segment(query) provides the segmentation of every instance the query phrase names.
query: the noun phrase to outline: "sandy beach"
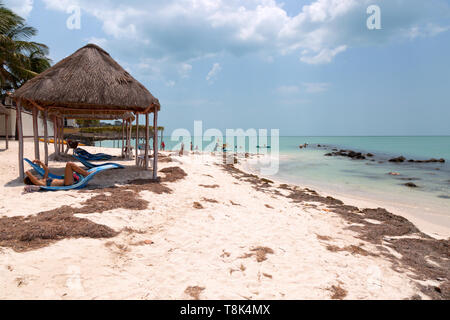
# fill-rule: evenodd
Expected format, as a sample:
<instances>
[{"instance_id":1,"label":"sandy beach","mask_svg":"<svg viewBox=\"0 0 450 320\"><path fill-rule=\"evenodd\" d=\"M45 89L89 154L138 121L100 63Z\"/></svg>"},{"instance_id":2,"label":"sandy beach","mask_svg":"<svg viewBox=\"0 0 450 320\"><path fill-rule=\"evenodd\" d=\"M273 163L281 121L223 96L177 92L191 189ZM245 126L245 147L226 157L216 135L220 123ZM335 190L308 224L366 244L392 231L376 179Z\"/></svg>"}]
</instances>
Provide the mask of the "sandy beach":
<instances>
[{"instance_id":1,"label":"sandy beach","mask_svg":"<svg viewBox=\"0 0 450 320\"><path fill-rule=\"evenodd\" d=\"M23 183L18 179L17 154L18 142L12 141L9 150L0 152L0 299L297 299L450 299L450 240L441 240L431 237L406 219L381 209L366 209L347 205L336 199L299 186L285 185L245 173L242 165L224 166L221 157L188 155L181 157L164 151L159 166L161 184L147 183L152 171L144 172L135 167L135 162L118 160L126 169L103 172L93 179L87 189L79 191L23 194ZM88 151L119 155L120 149L86 147ZM50 161L52 172L61 173L65 163ZM25 156L29 158L34 154L32 141L25 141Z\"/></svg>"}]
</instances>

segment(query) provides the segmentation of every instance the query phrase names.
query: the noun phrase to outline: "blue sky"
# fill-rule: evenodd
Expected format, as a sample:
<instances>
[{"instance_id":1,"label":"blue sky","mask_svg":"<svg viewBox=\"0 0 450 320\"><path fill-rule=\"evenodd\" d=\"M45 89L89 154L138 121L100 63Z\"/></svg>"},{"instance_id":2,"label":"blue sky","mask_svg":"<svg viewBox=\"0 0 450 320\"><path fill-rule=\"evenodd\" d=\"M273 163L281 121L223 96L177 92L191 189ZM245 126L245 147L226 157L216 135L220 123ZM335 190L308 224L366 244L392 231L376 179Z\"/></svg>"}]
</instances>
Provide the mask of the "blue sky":
<instances>
[{"instance_id":1,"label":"blue sky","mask_svg":"<svg viewBox=\"0 0 450 320\"><path fill-rule=\"evenodd\" d=\"M160 123L170 131L177 128L192 128L194 120L203 120L205 128L275 128L281 130L281 135L450 135L450 0L301 0L296 1L252 0L173 0L155 1L133 0L125 1L103 0L2 0L6 5L27 18L28 23L40 31L35 40L49 45L51 58L56 62L90 42L98 43L161 101ZM368 30L366 8L374 3L381 8L381 30ZM69 30L65 24L71 14L66 12L72 5L81 8L81 30Z\"/></svg>"}]
</instances>

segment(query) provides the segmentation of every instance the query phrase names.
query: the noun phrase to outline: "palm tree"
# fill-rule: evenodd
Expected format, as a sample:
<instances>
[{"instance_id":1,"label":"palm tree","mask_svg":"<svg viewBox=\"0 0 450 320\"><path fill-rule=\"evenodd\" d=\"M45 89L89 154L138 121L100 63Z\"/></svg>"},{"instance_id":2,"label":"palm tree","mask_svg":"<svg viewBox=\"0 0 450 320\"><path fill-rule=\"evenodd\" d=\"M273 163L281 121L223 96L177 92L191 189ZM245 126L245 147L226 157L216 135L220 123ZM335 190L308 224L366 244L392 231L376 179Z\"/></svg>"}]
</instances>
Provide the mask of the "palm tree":
<instances>
[{"instance_id":1,"label":"palm tree","mask_svg":"<svg viewBox=\"0 0 450 320\"><path fill-rule=\"evenodd\" d=\"M25 20L10 10L4 7L0 1L0 79L1 93L2 97L6 91L17 89L25 82L50 67L50 59L47 58L48 52L48 46L28 40L37 34L37 30L32 27L26 25Z\"/></svg>"}]
</instances>

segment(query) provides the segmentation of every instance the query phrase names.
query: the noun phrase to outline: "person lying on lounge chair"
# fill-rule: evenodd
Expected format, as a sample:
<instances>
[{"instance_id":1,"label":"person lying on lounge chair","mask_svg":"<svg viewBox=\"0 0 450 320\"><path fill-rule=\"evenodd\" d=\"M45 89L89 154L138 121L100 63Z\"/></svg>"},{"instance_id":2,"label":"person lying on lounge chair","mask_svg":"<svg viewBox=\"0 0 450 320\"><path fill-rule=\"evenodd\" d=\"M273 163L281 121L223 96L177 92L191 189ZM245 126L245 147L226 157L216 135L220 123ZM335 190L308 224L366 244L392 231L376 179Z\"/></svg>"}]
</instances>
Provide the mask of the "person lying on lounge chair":
<instances>
[{"instance_id":1,"label":"person lying on lounge chair","mask_svg":"<svg viewBox=\"0 0 450 320\"><path fill-rule=\"evenodd\" d=\"M49 173L49 170L47 166L39 160L36 160L32 162L43 167L45 171L44 177L42 179L38 178L31 173L31 171L26 172L27 177L25 178L24 183L28 185L44 186L51 187L70 186L76 183L80 180L80 176L87 177L90 173L76 165L76 164L69 162L66 165L64 179L52 179L48 177Z\"/></svg>"}]
</instances>

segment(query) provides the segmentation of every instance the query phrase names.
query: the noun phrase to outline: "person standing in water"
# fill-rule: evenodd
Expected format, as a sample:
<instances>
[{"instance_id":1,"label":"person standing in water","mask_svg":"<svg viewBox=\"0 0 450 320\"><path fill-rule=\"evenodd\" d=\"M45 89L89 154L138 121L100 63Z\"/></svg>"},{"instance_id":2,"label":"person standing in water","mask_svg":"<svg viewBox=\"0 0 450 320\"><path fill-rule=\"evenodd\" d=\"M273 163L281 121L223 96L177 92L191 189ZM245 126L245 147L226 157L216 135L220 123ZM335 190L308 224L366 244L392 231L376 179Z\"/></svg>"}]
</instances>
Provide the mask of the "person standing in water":
<instances>
[{"instance_id":1,"label":"person standing in water","mask_svg":"<svg viewBox=\"0 0 450 320\"><path fill-rule=\"evenodd\" d=\"M185 148L184 142L181 143L181 148L179 152L179 156L183 156L184 152L184 148Z\"/></svg>"}]
</instances>

